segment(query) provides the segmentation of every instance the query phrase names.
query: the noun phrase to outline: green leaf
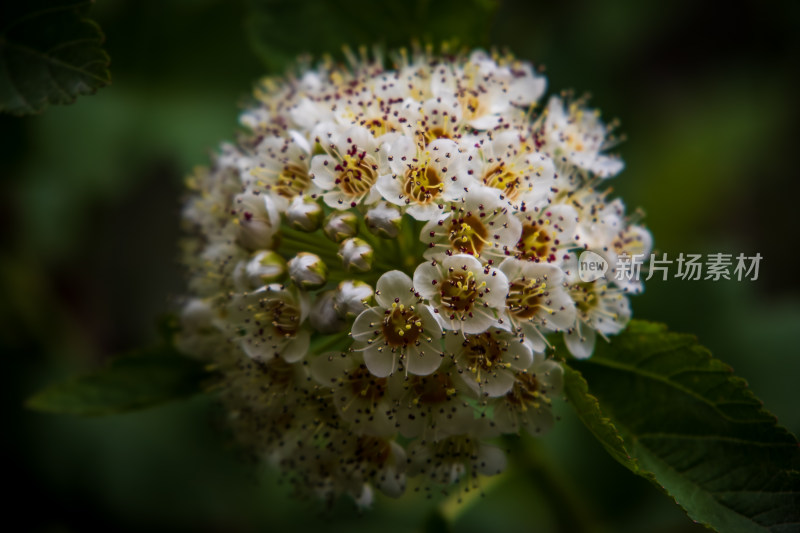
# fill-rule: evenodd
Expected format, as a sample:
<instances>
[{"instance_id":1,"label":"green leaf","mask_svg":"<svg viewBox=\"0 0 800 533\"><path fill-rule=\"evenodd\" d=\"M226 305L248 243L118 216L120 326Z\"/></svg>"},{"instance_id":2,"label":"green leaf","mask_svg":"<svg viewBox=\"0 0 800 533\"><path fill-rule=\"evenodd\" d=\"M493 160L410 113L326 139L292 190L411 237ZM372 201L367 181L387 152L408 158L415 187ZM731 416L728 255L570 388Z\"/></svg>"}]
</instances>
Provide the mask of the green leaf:
<instances>
[{"instance_id":1,"label":"green leaf","mask_svg":"<svg viewBox=\"0 0 800 533\"><path fill-rule=\"evenodd\" d=\"M408 46L412 39L437 45L444 41L467 46L484 46L488 44L489 24L497 6L494 0L411 0L407 2L377 2L366 0L291 1L287 0L251 0L247 26L251 41L255 50L269 68L276 70L284 69L300 54L311 54L317 57L340 51L345 44L353 48L378 44L391 48Z\"/></svg>"},{"instance_id":2,"label":"green leaf","mask_svg":"<svg viewBox=\"0 0 800 533\"><path fill-rule=\"evenodd\" d=\"M625 445L624 440L613 422L602 413L597 398L589 393L587 382L579 372L565 365L564 370L564 390L579 418L612 457L636 474L652 478L652 474L644 471L640 468L636 459L631 456Z\"/></svg>"},{"instance_id":3,"label":"green leaf","mask_svg":"<svg viewBox=\"0 0 800 533\"><path fill-rule=\"evenodd\" d=\"M724 532L796 532L800 519L800 451L796 438L783 428L728 366L716 359L690 335L669 333L664 325L633 320L625 332L606 343L599 343L590 360L568 360L567 393L582 419L614 457L635 472L653 479L684 508L692 519ZM578 371L585 378L589 390L583 389ZM612 428L616 429L624 441L620 444ZM592 406L592 394L598 401L596 408Z\"/></svg>"},{"instance_id":4,"label":"green leaf","mask_svg":"<svg viewBox=\"0 0 800 533\"><path fill-rule=\"evenodd\" d=\"M45 388L29 399L26 404L29 408L44 412L85 416L107 415L142 409L193 395L202 391L202 384L209 376L200 362L181 356L171 348L162 347L113 359L107 367L91 374L70 379Z\"/></svg>"},{"instance_id":5,"label":"green leaf","mask_svg":"<svg viewBox=\"0 0 800 533\"><path fill-rule=\"evenodd\" d=\"M0 111L21 115L41 112L50 104L66 104L74 102L78 95L91 94L110 83L109 58L101 46L104 36L95 22L85 18L92 1L58 0L27 0L23 2L4 2L0 8L0 105Z\"/></svg>"}]
</instances>

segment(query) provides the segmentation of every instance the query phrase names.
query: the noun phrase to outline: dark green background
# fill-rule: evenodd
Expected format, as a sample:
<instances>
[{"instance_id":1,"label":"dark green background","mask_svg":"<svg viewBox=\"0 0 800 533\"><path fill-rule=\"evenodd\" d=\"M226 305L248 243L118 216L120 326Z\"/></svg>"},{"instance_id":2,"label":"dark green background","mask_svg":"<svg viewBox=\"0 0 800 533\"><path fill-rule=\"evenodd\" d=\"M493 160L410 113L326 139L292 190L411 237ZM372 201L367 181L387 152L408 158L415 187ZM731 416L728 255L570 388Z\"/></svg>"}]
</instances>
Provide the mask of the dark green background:
<instances>
[{"instance_id":1,"label":"dark green background","mask_svg":"<svg viewBox=\"0 0 800 533\"><path fill-rule=\"evenodd\" d=\"M219 415L204 397L135 414L87 420L33 414L21 408L24 398L52 379L95 367L109 356L153 341L155 316L170 310L185 286L176 251L182 179L220 140L233 138L239 103L266 67L251 45L248 4L238 2L173 0L160 2L102 1L91 12L106 33L114 85L67 107L52 107L39 117L0 117L0 330L2 340L5 483L14 530L56 531L123 530L261 531L272 530L402 531L419 528L434 504L412 496L398 502L379 498L373 510L360 517L345 503L327 514L290 498L273 473L244 462L219 426ZM673 330L693 332L719 357L733 366L786 427L800 432L797 385L800 374L800 272L798 260L798 186L800 14L797 3L644 2L633 0L529 3L506 0L473 38L510 47L518 56L546 66L551 89L590 90L606 118L619 117L628 140L618 148L628 167L612 184L630 208L642 207L659 251L759 253L764 257L757 282L651 281L633 303L636 317L666 322ZM616 532L699 531L670 500L611 460L576 419L567 404L557 405L562 422L540 442L548 463L594 530ZM269 46L268 66L307 48L320 51L339 38L353 43L418 34L417 23L404 23L402 3L393 6L391 31L372 21L375 4L363 3L351 32L325 15L327 10L299 2L266 2L283 30ZM457 531L564 531L552 492L531 475L517 475L472 507L453 525ZM471 3L459 10L428 9L436 27L458 27Z\"/></svg>"}]
</instances>

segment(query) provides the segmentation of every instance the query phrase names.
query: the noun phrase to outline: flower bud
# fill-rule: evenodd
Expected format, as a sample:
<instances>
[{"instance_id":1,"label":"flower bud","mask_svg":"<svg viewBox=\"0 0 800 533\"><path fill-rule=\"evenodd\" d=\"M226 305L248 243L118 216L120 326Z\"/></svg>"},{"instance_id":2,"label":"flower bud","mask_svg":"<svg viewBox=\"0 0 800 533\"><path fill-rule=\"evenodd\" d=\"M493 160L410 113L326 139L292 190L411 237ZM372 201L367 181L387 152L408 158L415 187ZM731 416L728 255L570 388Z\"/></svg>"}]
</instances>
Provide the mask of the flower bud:
<instances>
[{"instance_id":1,"label":"flower bud","mask_svg":"<svg viewBox=\"0 0 800 533\"><path fill-rule=\"evenodd\" d=\"M364 282L356 280L347 280L340 283L336 292L334 299L334 305L338 313L342 316L348 318L354 317L361 313L367 306L367 301L373 297L374 293L374 289L368 284Z\"/></svg>"},{"instance_id":2,"label":"flower bud","mask_svg":"<svg viewBox=\"0 0 800 533\"><path fill-rule=\"evenodd\" d=\"M334 211L326 218L323 226L323 230L326 236L335 242L340 242L345 239L356 235L358 231L358 219L354 212L347 211Z\"/></svg>"},{"instance_id":3,"label":"flower bud","mask_svg":"<svg viewBox=\"0 0 800 533\"><path fill-rule=\"evenodd\" d=\"M247 292L277 281L283 278L287 271L287 266L286 262L280 255L273 251L269 250L263 250L254 253L249 260L239 262L236 266L233 272L233 278L236 289L241 292Z\"/></svg>"},{"instance_id":4,"label":"flower bud","mask_svg":"<svg viewBox=\"0 0 800 533\"><path fill-rule=\"evenodd\" d=\"M367 242L359 238L349 238L342 242L339 248L338 254L342 259L345 269L352 272L365 272L371 269L374 258L373 250Z\"/></svg>"},{"instance_id":5,"label":"flower bud","mask_svg":"<svg viewBox=\"0 0 800 533\"><path fill-rule=\"evenodd\" d=\"M205 357L213 357L214 351L218 349L219 344L215 340L215 336L225 325L219 321L217 314L208 300L197 298L192 298L185 303L179 318L180 330L175 334L174 342L177 349L184 354Z\"/></svg>"},{"instance_id":6,"label":"flower bud","mask_svg":"<svg viewBox=\"0 0 800 533\"><path fill-rule=\"evenodd\" d=\"M307 196L296 196L287 209L286 214L287 221L291 227L302 231L311 232L315 231L320 225L324 213L321 206L314 200Z\"/></svg>"},{"instance_id":7,"label":"flower bud","mask_svg":"<svg viewBox=\"0 0 800 533\"><path fill-rule=\"evenodd\" d=\"M303 289L310 290L318 288L324 285L327 280L327 267L320 257L314 254L305 252L301 252L288 262L289 275L293 282L299 287Z\"/></svg>"},{"instance_id":8,"label":"flower bud","mask_svg":"<svg viewBox=\"0 0 800 533\"><path fill-rule=\"evenodd\" d=\"M365 509L371 507L374 500L374 494L371 485L365 483L362 488L361 493L357 497L353 493L354 502L359 509Z\"/></svg>"},{"instance_id":9,"label":"flower bud","mask_svg":"<svg viewBox=\"0 0 800 533\"><path fill-rule=\"evenodd\" d=\"M346 321L340 316L335 307L334 299L337 291L326 291L318 296L311 308L309 318L312 327L324 334L329 334L341 331L346 326Z\"/></svg>"},{"instance_id":10,"label":"flower bud","mask_svg":"<svg viewBox=\"0 0 800 533\"><path fill-rule=\"evenodd\" d=\"M262 107L242 112L239 118L239 123L254 132L265 129L270 120L271 116L268 110Z\"/></svg>"},{"instance_id":11,"label":"flower bud","mask_svg":"<svg viewBox=\"0 0 800 533\"><path fill-rule=\"evenodd\" d=\"M285 260L280 255L273 251L269 250L263 250L255 253L250 261L246 264L245 271L248 280L253 288L256 288L274 282L278 281L284 277L287 271L287 265Z\"/></svg>"},{"instance_id":12,"label":"flower bud","mask_svg":"<svg viewBox=\"0 0 800 533\"><path fill-rule=\"evenodd\" d=\"M397 208L386 202L384 202L369 210L365 216L365 222L370 232L377 236L389 239L393 239L397 237L399 233L402 221L402 215Z\"/></svg>"},{"instance_id":13,"label":"flower bud","mask_svg":"<svg viewBox=\"0 0 800 533\"><path fill-rule=\"evenodd\" d=\"M213 309L208 301L198 298L192 298L187 301L180 313L180 322L181 328L193 331L197 331L212 328L215 316Z\"/></svg>"}]
</instances>

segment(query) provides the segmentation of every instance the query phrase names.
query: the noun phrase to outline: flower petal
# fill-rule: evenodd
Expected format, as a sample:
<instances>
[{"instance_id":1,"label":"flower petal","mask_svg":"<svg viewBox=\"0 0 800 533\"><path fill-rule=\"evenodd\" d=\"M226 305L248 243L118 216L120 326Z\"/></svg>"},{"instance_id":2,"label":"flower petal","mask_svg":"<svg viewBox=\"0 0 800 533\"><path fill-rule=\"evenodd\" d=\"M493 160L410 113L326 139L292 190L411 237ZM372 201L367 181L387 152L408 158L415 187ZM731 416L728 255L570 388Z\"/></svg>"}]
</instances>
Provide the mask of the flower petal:
<instances>
[{"instance_id":1,"label":"flower petal","mask_svg":"<svg viewBox=\"0 0 800 533\"><path fill-rule=\"evenodd\" d=\"M390 308L397 298L398 304L410 305L416 301L412 289L412 279L406 274L398 270L393 270L385 273L380 277L376 285L376 301L381 307Z\"/></svg>"}]
</instances>

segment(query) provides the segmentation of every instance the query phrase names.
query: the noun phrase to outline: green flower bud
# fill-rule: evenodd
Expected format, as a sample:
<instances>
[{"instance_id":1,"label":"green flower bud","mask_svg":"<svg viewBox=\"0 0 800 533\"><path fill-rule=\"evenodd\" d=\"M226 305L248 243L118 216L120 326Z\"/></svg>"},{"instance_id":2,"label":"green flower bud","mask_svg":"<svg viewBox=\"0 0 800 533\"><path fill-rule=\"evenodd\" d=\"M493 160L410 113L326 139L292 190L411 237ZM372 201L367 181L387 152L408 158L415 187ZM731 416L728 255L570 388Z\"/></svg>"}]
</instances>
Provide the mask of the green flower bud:
<instances>
[{"instance_id":1,"label":"green flower bud","mask_svg":"<svg viewBox=\"0 0 800 533\"><path fill-rule=\"evenodd\" d=\"M285 260L277 253L271 250L266 250L257 252L253 255L251 260L245 265L245 275L251 286L254 288L281 280L287 274L287 265Z\"/></svg>"},{"instance_id":2,"label":"green flower bud","mask_svg":"<svg viewBox=\"0 0 800 533\"><path fill-rule=\"evenodd\" d=\"M286 219L290 226L298 230L309 232L315 231L320 225L324 214L321 206L313 199L307 196L298 196L293 199L286 212Z\"/></svg>"},{"instance_id":3,"label":"green flower bud","mask_svg":"<svg viewBox=\"0 0 800 533\"><path fill-rule=\"evenodd\" d=\"M352 318L360 314L367 306L367 302L372 299L374 295L374 291L373 287L363 281L355 280L347 280L341 282L338 287L334 299L334 306L339 314L344 317Z\"/></svg>"},{"instance_id":4,"label":"green flower bud","mask_svg":"<svg viewBox=\"0 0 800 533\"><path fill-rule=\"evenodd\" d=\"M327 267L320 257L314 254L305 252L301 252L288 262L289 275L293 282L299 287L306 290L311 290L322 287L326 283L328 271Z\"/></svg>"},{"instance_id":5,"label":"green flower bud","mask_svg":"<svg viewBox=\"0 0 800 533\"><path fill-rule=\"evenodd\" d=\"M344 267L349 271L354 272L365 272L370 270L372 266L374 258L373 250L367 242L359 238L349 238L341 243L338 254L342 259Z\"/></svg>"},{"instance_id":6,"label":"green flower bud","mask_svg":"<svg viewBox=\"0 0 800 533\"><path fill-rule=\"evenodd\" d=\"M335 242L340 242L348 238L356 236L358 232L358 219L355 213L348 211L334 211L326 218L323 226L323 230L326 236Z\"/></svg>"},{"instance_id":7,"label":"green flower bud","mask_svg":"<svg viewBox=\"0 0 800 533\"><path fill-rule=\"evenodd\" d=\"M395 239L399 234L402 221L402 215L398 208L386 202L384 202L369 210L365 216L365 222L370 232L377 236L388 239Z\"/></svg>"}]
</instances>

